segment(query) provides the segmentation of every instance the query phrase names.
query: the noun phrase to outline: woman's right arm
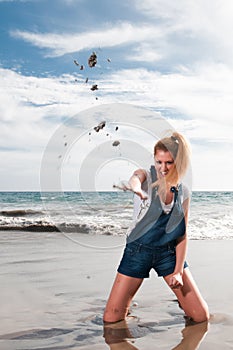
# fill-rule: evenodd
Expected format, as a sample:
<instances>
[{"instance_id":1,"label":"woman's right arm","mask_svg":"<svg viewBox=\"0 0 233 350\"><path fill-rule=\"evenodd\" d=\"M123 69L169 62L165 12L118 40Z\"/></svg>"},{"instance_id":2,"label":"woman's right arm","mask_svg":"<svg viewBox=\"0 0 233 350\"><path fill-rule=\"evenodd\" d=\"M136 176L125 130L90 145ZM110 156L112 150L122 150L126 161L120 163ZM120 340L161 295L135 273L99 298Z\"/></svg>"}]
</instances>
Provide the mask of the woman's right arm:
<instances>
[{"instance_id":1,"label":"woman's right arm","mask_svg":"<svg viewBox=\"0 0 233 350\"><path fill-rule=\"evenodd\" d=\"M142 199L146 199L148 198L147 194L143 191L141 187L143 182L146 180L146 174L145 170L141 169L139 169L135 171L129 180L129 184L131 188L132 191L136 194Z\"/></svg>"}]
</instances>

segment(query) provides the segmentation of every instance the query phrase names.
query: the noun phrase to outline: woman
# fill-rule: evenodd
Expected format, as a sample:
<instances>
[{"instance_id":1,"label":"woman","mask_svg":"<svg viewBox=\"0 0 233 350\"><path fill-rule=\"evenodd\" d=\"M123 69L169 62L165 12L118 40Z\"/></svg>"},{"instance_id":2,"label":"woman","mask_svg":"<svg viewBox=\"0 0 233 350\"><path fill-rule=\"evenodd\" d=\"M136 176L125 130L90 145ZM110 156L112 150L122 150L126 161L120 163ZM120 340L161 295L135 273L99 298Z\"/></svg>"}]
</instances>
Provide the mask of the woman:
<instances>
[{"instance_id":1,"label":"woman","mask_svg":"<svg viewBox=\"0 0 233 350\"><path fill-rule=\"evenodd\" d=\"M131 190L136 194L134 208L134 225L127 238L127 242L122 259L118 268L118 272L109 297L104 314L104 322L115 322L125 319L128 313L130 302L145 278L149 278L149 273L152 268L162 277L175 294L181 307L189 318L196 322L201 322L209 319L208 308L199 291L193 279L185 260L187 248L187 237L186 230L188 218L189 200L188 190L180 182L189 165L189 147L184 137L176 131L170 136L159 140L154 147L154 154L155 166L151 167L150 172L140 169L136 170L130 179L127 188Z\"/></svg>"}]
</instances>

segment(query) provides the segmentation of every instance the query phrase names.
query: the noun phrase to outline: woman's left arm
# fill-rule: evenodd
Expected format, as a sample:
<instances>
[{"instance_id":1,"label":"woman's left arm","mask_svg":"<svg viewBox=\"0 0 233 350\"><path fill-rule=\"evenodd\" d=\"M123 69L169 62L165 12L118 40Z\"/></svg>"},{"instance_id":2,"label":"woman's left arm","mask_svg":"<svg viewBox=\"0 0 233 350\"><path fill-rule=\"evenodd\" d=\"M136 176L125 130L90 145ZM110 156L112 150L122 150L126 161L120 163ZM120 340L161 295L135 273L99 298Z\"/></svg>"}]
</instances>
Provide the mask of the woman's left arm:
<instances>
[{"instance_id":1,"label":"woman's left arm","mask_svg":"<svg viewBox=\"0 0 233 350\"><path fill-rule=\"evenodd\" d=\"M175 269L171 277L170 282L169 284L171 288L178 288L182 286L183 284L182 278L184 265L185 260L187 251L187 245L188 241L187 234L188 214L189 210L189 199L186 199L183 204L184 214L186 229L186 233L181 237L177 239L176 252L176 264Z\"/></svg>"}]
</instances>

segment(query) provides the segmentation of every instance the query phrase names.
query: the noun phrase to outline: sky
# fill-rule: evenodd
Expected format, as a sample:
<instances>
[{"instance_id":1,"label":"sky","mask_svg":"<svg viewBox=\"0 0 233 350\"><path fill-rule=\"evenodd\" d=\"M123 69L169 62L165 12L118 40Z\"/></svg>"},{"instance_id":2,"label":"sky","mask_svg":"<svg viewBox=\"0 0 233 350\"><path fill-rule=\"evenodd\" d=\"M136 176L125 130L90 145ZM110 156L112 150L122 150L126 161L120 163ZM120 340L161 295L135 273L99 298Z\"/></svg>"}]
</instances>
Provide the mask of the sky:
<instances>
[{"instance_id":1,"label":"sky","mask_svg":"<svg viewBox=\"0 0 233 350\"><path fill-rule=\"evenodd\" d=\"M91 108L95 111L107 104L130 104L150 111L165 118L168 124L186 136L192 146L192 190L233 190L232 180L233 122L232 114L233 106L233 48L232 43L233 21L233 3L228 0L126 0L122 1L108 0L0 0L0 124L0 155L1 159L0 180L0 191L33 191L41 190L41 165L49 143L65 125L67 121L78 120L82 121L82 130L86 133L95 126L85 120L85 111ZM133 168L131 159L123 160L119 151L114 155L116 162L103 161L94 176L100 190L109 190L111 186L111 172L122 171L117 177L122 180ZM89 158L85 144L81 142L79 148L75 142L69 149L69 154L74 153L78 159ZM77 182L72 179L63 186L63 190L79 190ZM97 65L89 68L87 60L93 51L97 53ZM146 143L144 134L135 132L135 142L140 145ZM74 177L78 176L77 162L70 163L70 173ZM146 112L142 124L148 130L147 122ZM92 84L98 84L98 90L91 91ZM100 144L96 145L97 155ZM140 127L137 120L136 125L139 131Z\"/></svg>"}]
</instances>

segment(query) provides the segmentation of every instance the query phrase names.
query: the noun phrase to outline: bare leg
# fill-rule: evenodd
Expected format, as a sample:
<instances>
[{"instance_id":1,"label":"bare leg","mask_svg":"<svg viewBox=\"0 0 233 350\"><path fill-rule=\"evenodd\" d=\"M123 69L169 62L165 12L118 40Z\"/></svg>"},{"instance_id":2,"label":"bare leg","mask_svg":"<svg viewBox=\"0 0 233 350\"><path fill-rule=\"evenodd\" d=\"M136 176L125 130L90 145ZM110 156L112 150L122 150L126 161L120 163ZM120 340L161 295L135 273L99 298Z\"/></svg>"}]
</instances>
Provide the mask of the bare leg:
<instances>
[{"instance_id":1,"label":"bare leg","mask_svg":"<svg viewBox=\"0 0 233 350\"><path fill-rule=\"evenodd\" d=\"M180 304L186 315L192 318L196 322L201 322L209 320L209 314L208 307L206 303L202 297L194 280L188 268L185 267L183 275L183 286L176 289L172 289L176 295ZM164 278L168 285L171 275L169 275L164 277Z\"/></svg>"},{"instance_id":2,"label":"bare leg","mask_svg":"<svg viewBox=\"0 0 233 350\"><path fill-rule=\"evenodd\" d=\"M129 309L130 303L133 297L142 283L143 279L139 278L130 277L119 273L117 273L110 295L105 309L104 316L104 322L116 322L125 319Z\"/></svg>"}]
</instances>

